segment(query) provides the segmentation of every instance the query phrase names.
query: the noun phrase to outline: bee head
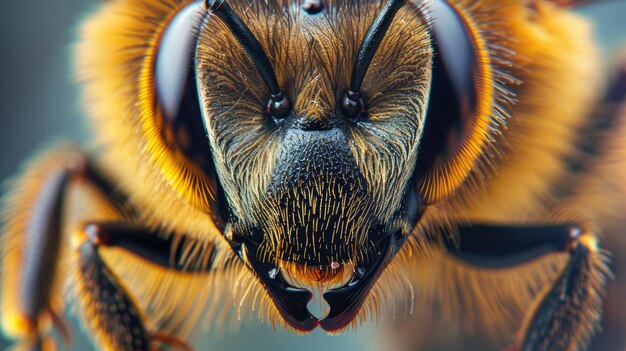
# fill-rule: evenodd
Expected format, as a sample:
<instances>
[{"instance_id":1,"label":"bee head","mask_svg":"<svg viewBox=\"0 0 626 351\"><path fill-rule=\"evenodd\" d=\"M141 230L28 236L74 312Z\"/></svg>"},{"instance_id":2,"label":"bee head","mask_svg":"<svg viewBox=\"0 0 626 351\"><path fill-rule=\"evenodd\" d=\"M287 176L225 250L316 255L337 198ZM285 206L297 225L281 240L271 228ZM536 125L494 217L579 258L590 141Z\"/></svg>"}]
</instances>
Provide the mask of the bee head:
<instances>
[{"instance_id":1,"label":"bee head","mask_svg":"<svg viewBox=\"0 0 626 351\"><path fill-rule=\"evenodd\" d=\"M157 86L165 119L176 120L184 109L184 97L192 91L207 142L216 197L211 206L215 221L237 256L255 273L288 325L306 332L319 326L329 331L341 330L354 319L373 285L408 239L428 204L446 197L464 181L470 167L454 158L463 155L466 164L475 162L476 144L467 150L467 141L477 137L470 126L481 125L472 116L476 114L472 63L473 47L452 9L443 4L442 17L451 16L451 31L461 36L451 41L435 41L436 32L428 20L431 7L403 0L388 0L384 3L365 1L284 1L252 2L220 0L194 3L182 10L165 31L156 64ZM323 293L331 309L321 318L312 315L306 307L313 289L326 287L336 285ZM433 98L433 89L449 92ZM442 171L450 170L451 175L442 179Z\"/></svg>"}]
</instances>

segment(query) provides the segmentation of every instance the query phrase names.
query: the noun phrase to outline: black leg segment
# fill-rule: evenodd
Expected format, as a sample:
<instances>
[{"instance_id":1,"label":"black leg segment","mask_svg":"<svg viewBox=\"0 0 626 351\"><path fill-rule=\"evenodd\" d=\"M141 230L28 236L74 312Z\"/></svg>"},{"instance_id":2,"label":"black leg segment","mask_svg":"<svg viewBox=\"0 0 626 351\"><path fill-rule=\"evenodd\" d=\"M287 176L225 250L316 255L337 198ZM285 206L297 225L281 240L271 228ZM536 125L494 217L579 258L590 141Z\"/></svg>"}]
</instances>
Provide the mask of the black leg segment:
<instances>
[{"instance_id":1,"label":"black leg segment","mask_svg":"<svg viewBox=\"0 0 626 351\"><path fill-rule=\"evenodd\" d=\"M446 239L445 245L449 252L458 258L473 265L494 268L504 268L514 266L542 256L551 252L565 252L573 238L579 235L580 229L575 225L564 224L560 225L532 226L514 226L475 224L460 227L458 237Z\"/></svg>"},{"instance_id":2,"label":"black leg segment","mask_svg":"<svg viewBox=\"0 0 626 351\"><path fill-rule=\"evenodd\" d=\"M570 224L537 226L513 226L477 224L459 227L458 237L445 242L446 247L451 254L470 264L494 269L512 267L534 260L546 254L560 252L569 254L569 261L552 286L544 290L533 309L528 312L528 317L520 330L520 343L512 349L526 351L571 350L585 350L598 326L600 320L605 280L610 274L607 267L608 259L605 253L598 249L598 243L595 235L579 226Z\"/></svg>"},{"instance_id":3,"label":"black leg segment","mask_svg":"<svg viewBox=\"0 0 626 351\"><path fill-rule=\"evenodd\" d=\"M162 343L178 349L189 349L185 343L166 333L147 329L145 316L134 300L133 295L100 255L104 247L118 247L165 268L192 273L212 269L214 251L208 242L200 243L181 235L162 237L154 230L149 230L137 225L139 218L122 191L91 163L88 156L73 148L66 147L47 152L35 160L16 184L2 211L5 221L0 229L1 269L0 300L2 307L2 329L7 336L15 340L16 348L49 351L57 349L49 327L55 325L69 348L70 335L63 321L64 307L61 287L65 281L74 289L85 325L101 350L154 350ZM61 260L62 245L72 242L67 265ZM94 218L112 218L113 222L100 223L91 221L90 216ZM72 230L72 237L67 239L64 230ZM86 208L76 211L77 204L86 204ZM197 251L201 251L202 257L198 258ZM203 250L197 250L196 243Z\"/></svg>"},{"instance_id":4,"label":"black leg segment","mask_svg":"<svg viewBox=\"0 0 626 351\"><path fill-rule=\"evenodd\" d=\"M91 329L98 333L98 340L103 343L105 349L149 351L150 349L148 333L145 328L143 318L134 302L132 301L116 276L103 262L98 252L98 246L90 239L79 248L78 291L82 306L85 320L91 324Z\"/></svg>"},{"instance_id":5,"label":"black leg segment","mask_svg":"<svg viewBox=\"0 0 626 351\"><path fill-rule=\"evenodd\" d=\"M171 269L179 272L200 273L210 271L213 267L215 251L212 247L207 249L206 259L189 261L185 259L185 250L186 246L179 240L175 240L181 238L171 235L166 237L158 235L155 231L138 225L125 222L102 222L100 223L90 223L85 228L85 232L91 242L98 243L98 245L121 248L152 263L167 269Z\"/></svg>"},{"instance_id":6,"label":"black leg segment","mask_svg":"<svg viewBox=\"0 0 626 351\"><path fill-rule=\"evenodd\" d=\"M96 334L96 339L108 349L117 350L152 350L154 341L165 342L178 349L189 349L187 345L173 336L162 333L150 333L146 330L144 317L123 283L101 258L99 250L108 247L121 248L146 260L164 268L187 272L197 272L202 271L199 267L180 264L181 248L172 252L173 240L157 236L154 231L124 222L89 223L84 227L85 239L78 249L79 265L77 280L78 284L78 293L85 319ZM212 262L210 258L203 267L205 272L210 270Z\"/></svg>"}]
</instances>

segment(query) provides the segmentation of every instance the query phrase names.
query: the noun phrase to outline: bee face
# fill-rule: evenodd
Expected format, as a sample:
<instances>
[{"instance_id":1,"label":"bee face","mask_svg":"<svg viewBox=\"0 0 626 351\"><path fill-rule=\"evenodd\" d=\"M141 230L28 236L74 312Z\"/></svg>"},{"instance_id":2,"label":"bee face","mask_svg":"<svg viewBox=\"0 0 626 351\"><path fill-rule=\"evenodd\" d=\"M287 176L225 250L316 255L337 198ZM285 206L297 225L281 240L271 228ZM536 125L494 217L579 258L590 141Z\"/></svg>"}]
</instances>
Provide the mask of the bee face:
<instances>
[{"instance_id":1,"label":"bee face","mask_svg":"<svg viewBox=\"0 0 626 351\"><path fill-rule=\"evenodd\" d=\"M246 11L237 3L231 5L261 44L290 106L288 113L278 117L268 113L267 102L271 94L258 69L227 27L216 15L206 18L201 27L196 52L195 67L204 123L206 127L217 174L228 213L223 219L227 236L247 244L247 258L271 266L283 264L311 267L338 273L344 265L368 265L377 272L386 260L392 238L406 237L414 226L415 210L406 211L407 205L416 208L413 177L420 140L424 127L432 58L429 35L423 14L419 8L407 6L400 11L381 43L364 79L362 93L366 107L358 116L347 116L340 105L350 83L352 67L362 40L379 9L379 5L369 2L358 5L342 1L328 4L317 14L309 14L300 4L289 2L271 5L256 4Z\"/></svg>"},{"instance_id":2,"label":"bee face","mask_svg":"<svg viewBox=\"0 0 626 351\"><path fill-rule=\"evenodd\" d=\"M164 185L169 198L153 210L164 216L185 211L199 222L189 223L176 215L176 230L206 232L197 238L219 240L219 234L260 282L284 319L290 326L307 332L318 326L332 332L352 323L377 279L411 236L428 203L445 197L462 184L476 163L489 136L494 95L489 57L479 55L484 44L463 17L446 2L413 2L390 0L383 3L344 1L315 2L279 1L256 3L217 1L178 2L177 7L164 9L168 17L148 41L155 54L144 58L141 70L138 121L144 160L161 172L145 174ZM323 291L331 312L321 320L306 310L312 290ZM325 290L339 281L346 283L343 287ZM441 20L430 23L431 12Z\"/></svg>"},{"instance_id":3,"label":"bee face","mask_svg":"<svg viewBox=\"0 0 626 351\"><path fill-rule=\"evenodd\" d=\"M340 1L312 17L295 4L287 3L282 6L255 6L243 19L259 40L277 73L278 80L293 107L285 117L275 118L267 113L266 106L270 94L256 68L225 26L216 18L210 18L203 24L197 49L196 68L204 118L221 184L233 215L231 221L237 234L245 236L256 232L269 254L303 264L320 265L362 259L364 250L383 235L396 231L400 205L412 174L422 130L430 80L430 43L424 23L415 9L406 8L379 49L364 82L363 92L367 97L367 111L356 119L345 116L341 108L341 99L348 88L352 66L362 37L376 14L377 6L370 4L360 9ZM359 19L355 11L367 14ZM355 38L354 29L363 34Z\"/></svg>"}]
</instances>

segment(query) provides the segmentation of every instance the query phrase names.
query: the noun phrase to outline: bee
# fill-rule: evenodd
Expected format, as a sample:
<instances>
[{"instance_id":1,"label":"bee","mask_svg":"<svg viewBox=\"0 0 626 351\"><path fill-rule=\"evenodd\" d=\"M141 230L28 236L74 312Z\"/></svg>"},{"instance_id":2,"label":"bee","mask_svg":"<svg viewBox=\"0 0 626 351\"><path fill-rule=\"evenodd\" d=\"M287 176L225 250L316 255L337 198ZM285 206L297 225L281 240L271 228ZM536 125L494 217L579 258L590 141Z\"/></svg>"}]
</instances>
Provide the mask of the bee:
<instances>
[{"instance_id":1,"label":"bee","mask_svg":"<svg viewBox=\"0 0 626 351\"><path fill-rule=\"evenodd\" d=\"M72 301L96 347L105 350L155 350L164 345L187 350L186 336L201 317L222 321L235 304L238 313L257 311L261 319L300 334L318 328L336 334L408 301L416 315L432 306L449 320L460 319L459 310L475 311L475 319L490 329L509 324L518 331L507 339L514 350L586 350L600 322L610 255L598 244L602 232L619 233L624 200L626 65L622 64L610 83L597 76L601 66L588 22L569 10L584 1L515 0L264 0L112 0L84 24L76 53L83 105L94 129L92 144L84 149L68 144L52 144L26 165L4 200L2 234L1 328L20 348L55 350L51 330L56 328L67 342L71 334L63 319L65 302ZM315 295L328 305L321 315L312 312L308 306Z\"/></svg>"}]
</instances>

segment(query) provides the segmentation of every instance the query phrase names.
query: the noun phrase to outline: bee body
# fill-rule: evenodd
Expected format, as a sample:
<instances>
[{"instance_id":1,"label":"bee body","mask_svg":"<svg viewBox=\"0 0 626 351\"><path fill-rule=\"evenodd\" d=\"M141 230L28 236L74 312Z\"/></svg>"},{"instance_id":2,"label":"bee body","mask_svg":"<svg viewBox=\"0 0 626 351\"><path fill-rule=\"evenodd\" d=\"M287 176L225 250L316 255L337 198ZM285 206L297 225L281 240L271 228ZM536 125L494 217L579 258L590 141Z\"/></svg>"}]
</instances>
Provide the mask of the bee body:
<instances>
[{"instance_id":1,"label":"bee body","mask_svg":"<svg viewBox=\"0 0 626 351\"><path fill-rule=\"evenodd\" d=\"M50 324L62 328L61 281L72 287L83 319L101 349L149 350L164 342L184 349L183 339L203 313L228 314L218 297L231 297L240 310L257 309L262 317L301 333L320 327L333 334L415 294L419 306L440 305L438 313L453 321L463 312L491 331L510 334L505 339L521 350L585 349L599 323L608 261L597 240L597 233L618 231L625 188L612 182L626 165L623 116L626 87L618 81L607 96L589 23L567 9L572 3L512 0L360 1L245 1L113 0L83 26L77 50L77 73L83 88L83 101L95 135L91 156L70 146L57 147L31 162L6 201L3 244L2 321L6 334L47 351ZM315 316L306 308L313 291L321 291L329 307L325 316Z\"/></svg>"}]
</instances>

